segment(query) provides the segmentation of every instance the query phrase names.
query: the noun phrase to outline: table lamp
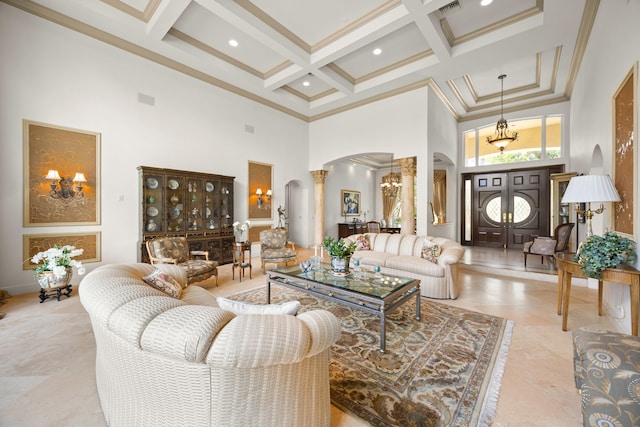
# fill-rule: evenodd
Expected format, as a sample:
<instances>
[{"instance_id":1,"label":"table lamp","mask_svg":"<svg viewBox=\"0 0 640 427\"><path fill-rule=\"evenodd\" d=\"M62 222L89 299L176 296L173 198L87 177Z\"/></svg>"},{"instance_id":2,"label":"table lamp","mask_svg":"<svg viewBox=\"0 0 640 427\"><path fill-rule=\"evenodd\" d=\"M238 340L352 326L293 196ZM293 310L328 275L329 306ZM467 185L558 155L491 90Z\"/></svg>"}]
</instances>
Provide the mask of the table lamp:
<instances>
[{"instance_id":1,"label":"table lamp","mask_svg":"<svg viewBox=\"0 0 640 427\"><path fill-rule=\"evenodd\" d=\"M618 193L611 179L608 175L584 175L580 176L572 177L562 198L561 203L586 203L586 209L580 209L578 204L576 207L577 214L584 214L586 218L586 236L587 240L592 234L592 218L594 214L601 214L604 210L603 202L617 202L621 201ZM591 202L600 202L600 207L593 211L590 206Z\"/></svg>"}]
</instances>

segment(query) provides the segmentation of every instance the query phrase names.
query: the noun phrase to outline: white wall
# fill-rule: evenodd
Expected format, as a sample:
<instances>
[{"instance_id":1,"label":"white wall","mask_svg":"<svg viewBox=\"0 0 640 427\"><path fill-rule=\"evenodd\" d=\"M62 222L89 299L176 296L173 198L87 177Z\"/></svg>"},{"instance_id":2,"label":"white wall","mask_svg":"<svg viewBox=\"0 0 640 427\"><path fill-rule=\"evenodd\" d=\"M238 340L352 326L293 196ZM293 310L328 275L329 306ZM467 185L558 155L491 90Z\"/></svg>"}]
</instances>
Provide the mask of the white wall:
<instances>
[{"instance_id":1,"label":"white wall","mask_svg":"<svg viewBox=\"0 0 640 427\"><path fill-rule=\"evenodd\" d=\"M613 165L612 97L633 65L640 61L640 3L636 1L613 0L601 2L571 99L571 169L587 173L591 168L592 153L597 144L602 148L604 173L613 175ZM629 287L617 284L606 284L605 289L605 302L610 312L615 312L615 306L621 305L624 309L625 316L620 319L619 328L630 333L630 322ZM594 234L602 234L611 222L608 209L601 220L594 224ZM636 181L634 199L636 201L634 221L636 225L634 240L638 241L637 226L640 222L638 211L638 183ZM640 159L637 137L635 142L636 168ZM636 111L640 111L637 104L640 100L639 93L635 93ZM636 77L636 90L639 85ZM594 307L594 316L598 315Z\"/></svg>"},{"instance_id":2,"label":"white wall","mask_svg":"<svg viewBox=\"0 0 640 427\"><path fill-rule=\"evenodd\" d=\"M457 218L459 209L459 201L458 174L456 170L458 155L460 144L458 140L457 123L455 119L433 92L429 89L428 110L428 155L423 164L419 161L419 170L425 170L425 173L417 173L418 188L425 188L427 191L419 191L417 195L417 208L419 212L419 218L425 219L418 222L418 234L424 234L456 240L459 233ZM433 201L433 161L435 153L441 153L454 163L447 171L447 224L432 225L429 202Z\"/></svg>"},{"instance_id":3,"label":"white wall","mask_svg":"<svg viewBox=\"0 0 640 427\"><path fill-rule=\"evenodd\" d=\"M431 174L432 162L427 149L427 88L422 88L323 119L310 124L309 164L311 170L326 169L328 164L334 160L360 153L392 153L395 159L416 156L418 164L418 175ZM351 188L337 186L325 189L325 232L337 228L336 223L344 220L337 221L334 214L339 212L340 188ZM418 201L418 231L426 232L425 226L427 219L426 208L419 205L427 202L422 196ZM425 193L426 180L418 179L418 192ZM376 220L382 216L382 209L372 206L371 210L376 209ZM329 186L333 179L330 172L326 180ZM379 188L375 188L375 200L379 199ZM397 166L394 171L400 171Z\"/></svg>"},{"instance_id":4,"label":"white wall","mask_svg":"<svg viewBox=\"0 0 640 427\"><path fill-rule=\"evenodd\" d=\"M247 200L248 160L274 164L274 207L284 203L284 185L291 180L299 180L303 188L314 189L307 165L308 124L94 40L0 3L0 56L3 62L0 82L0 168L5 185L0 212L0 232L5 242L0 248L1 287L13 293L32 292L37 290L31 271L22 271L22 234L101 231L102 235L102 263L136 262L138 236L138 177L136 167L142 165L189 170L235 176L235 218L241 221L247 217ZM102 224L98 226L70 227L22 227L23 147L22 119L102 133ZM138 103L138 92L155 97L155 106ZM254 126L255 134L245 132L245 124ZM307 216L307 229L312 229L311 219ZM88 271L99 264L87 264ZM303 247L311 242L295 242Z\"/></svg>"}]
</instances>

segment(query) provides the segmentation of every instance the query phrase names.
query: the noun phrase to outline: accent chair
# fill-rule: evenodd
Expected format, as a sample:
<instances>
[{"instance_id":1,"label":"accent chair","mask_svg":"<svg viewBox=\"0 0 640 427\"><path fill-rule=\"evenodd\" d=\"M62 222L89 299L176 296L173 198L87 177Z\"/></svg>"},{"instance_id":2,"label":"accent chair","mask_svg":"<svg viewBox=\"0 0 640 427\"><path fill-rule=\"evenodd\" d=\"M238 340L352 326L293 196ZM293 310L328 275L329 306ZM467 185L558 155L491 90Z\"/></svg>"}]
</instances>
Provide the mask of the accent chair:
<instances>
[{"instance_id":1,"label":"accent chair","mask_svg":"<svg viewBox=\"0 0 640 427\"><path fill-rule=\"evenodd\" d=\"M541 263L543 263L545 256L549 258L550 262L554 262L554 254L560 252L566 252L568 248L570 236L575 223L567 223L556 226L553 237L536 237L533 241L525 243L523 248L524 258L524 265L527 266L527 255L537 255L541 256Z\"/></svg>"},{"instance_id":2,"label":"accent chair","mask_svg":"<svg viewBox=\"0 0 640 427\"><path fill-rule=\"evenodd\" d=\"M290 262L294 263L297 262L297 253L295 247L295 245L287 240L286 229L282 228L277 228L265 230L260 232L261 253L261 264L263 272L266 272L265 263L283 264L286 266Z\"/></svg>"},{"instance_id":3,"label":"accent chair","mask_svg":"<svg viewBox=\"0 0 640 427\"><path fill-rule=\"evenodd\" d=\"M215 275L216 287L218 283L218 262L209 260L209 255L208 251L190 251L188 245L187 239L181 235L177 237L157 237L146 242L146 246L151 264L174 264L185 269L187 273L187 280L189 284L203 281Z\"/></svg>"},{"instance_id":4,"label":"accent chair","mask_svg":"<svg viewBox=\"0 0 640 427\"><path fill-rule=\"evenodd\" d=\"M369 233L380 233L381 231L381 227L380 222L376 221L368 221L367 224L367 228Z\"/></svg>"}]
</instances>

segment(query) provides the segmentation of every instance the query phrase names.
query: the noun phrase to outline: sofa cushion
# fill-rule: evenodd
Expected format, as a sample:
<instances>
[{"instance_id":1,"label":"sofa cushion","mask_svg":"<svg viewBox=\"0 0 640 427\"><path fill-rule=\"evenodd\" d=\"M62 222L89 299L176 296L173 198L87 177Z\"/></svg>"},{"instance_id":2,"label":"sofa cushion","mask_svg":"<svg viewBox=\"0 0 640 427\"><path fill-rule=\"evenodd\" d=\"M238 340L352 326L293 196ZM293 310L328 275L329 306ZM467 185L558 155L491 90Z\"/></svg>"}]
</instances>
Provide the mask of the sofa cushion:
<instances>
[{"instance_id":1,"label":"sofa cushion","mask_svg":"<svg viewBox=\"0 0 640 427\"><path fill-rule=\"evenodd\" d=\"M174 298L179 298L182 291L182 286L174 278L167 274L161 272L161 271L156 269L150 274L141 278L144 282Z\"/></svg>"},{"instance_id":2,"label":"sofa cushion","mask_svg":"<svg viewBox=\"0 0 640 427\"><path fill-rule=\"evenodd\" d=\"M300 305L300 301L292 301L279 304L269 304L263 305L246 303L246 302L232 300L218 296L217 300L218 306L223 309L231 312L237 315L248 314L273 314L296 315Z\"/></svg>"},{"instance_id":3,"label":"sofa cushion","mask_svg":"<svg viewBox=\"0 0 640 427\"><path fill-rule=\"evenodd\" d=\"M423 243L422 251L421 253L421 257L426 260L436 264L438 263L438 258L441 253L441 249L440 245L427 239L425 239Z\"/></svg>"},{"instance_id":4,"label":"sofa cushion","mask_svg":"<svg viewBox=\"0 0 640 427\"><path fill-rule=\"evenodd\" d=\"M363 235L358 235L356 238L356 250L370 250L370 246L369 237L365 234L361 234Z\"/></svg>"},{"instance_id":5,"label":"sofa cushion","mask_svg":"<svg viewBox=\"0 0 640 427\"><path fill-rule=\"evenodd\" d=\"M289 247L283 247L278 249L266 249L262 250L261 256L262 260L267 261L271 261L275 262L289 260L297 258L297 252L293 249Z\"/></svg>"},{"instance_id":6,"label":"sofa cushion","mask_svg":"<svg viewBox=\"0 0 640 427\"><path fill-rule=\"evenodd\" d=\"M365 265L376 266L374 265L384 266L386 259L393 257L397 255L374 251L357 251L351 256L352 260L359 260L361 264Z\"/></svg>"},{"instance_id":7,"label":"sofa cushion","mask_svg":"<svg viewBox=\"0 0 640 427\"><path fill-rule=\"evenodd\" d=\"M385 252L386 250L387 242L391 234L387 233L378 233L374 241L372 243L371 249L374 251L381 252Z\"/></svg>"},{"instance_id":8,"label":"sofa cushion","mask_svg":"<svg viewBox=\"0 0 640 427\"><path fill-rule=\"evenodd\" d=\"M445 277L445 268L438 265L425 259L412 256L393 256L385 260L385 267L390 269L401 270L412 273L434 277Z\"/></svg>"},{"instance_id":9,"label":"sofa cushion","mask_svg":"<svg viewBox=\"0 0 640 427\"><path fill-rule=\"evenodd\" d=\"M403 238L404 240L405 235L396 233L390 235L386 244L385 252L395 255L400 255L400 248Z\"/></svg>"},{"instance_id":10,"label":"sofa cushion","mask_svg":"<svg viewBox=\"0 0 640 427\"><path fill-rule=\"evenodd\" d=\"M180 300L187 304L194 305L201 305L214 307L218 307L215 296L202 287L195 285L191 285L182 290Z\"/></svg>"}]
</instances>

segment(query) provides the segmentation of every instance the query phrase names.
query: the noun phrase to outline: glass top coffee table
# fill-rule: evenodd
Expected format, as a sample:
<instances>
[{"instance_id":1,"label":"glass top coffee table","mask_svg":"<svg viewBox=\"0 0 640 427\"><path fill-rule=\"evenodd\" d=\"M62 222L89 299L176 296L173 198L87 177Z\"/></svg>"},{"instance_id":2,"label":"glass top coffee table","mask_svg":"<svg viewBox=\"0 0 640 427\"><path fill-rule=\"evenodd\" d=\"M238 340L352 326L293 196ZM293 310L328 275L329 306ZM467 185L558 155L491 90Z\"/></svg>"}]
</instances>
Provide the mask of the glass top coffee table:
<instances>
[{"instance_id":1,"label":"glass top coffee table","mask_svg":"<svg viewBox=\"0 0 640 427\"><path fill-rule=\"evenodd\" d=\"M380 351L384 353L386 346L385 334L386 330L385 322L387 314L391 312L414 296L416 303L416 319L420 320L420 281L416 279L385 275L377 279L372 272L362 272L362 278L358 280L354 279L353 274L343 275L336 275L330 274L330 264L321 264L321 270L304 273L298 265L275 269L267 272L267 303L270 303L271 284L274 283L376 315L380 318Z\"/></svg>"}]
</instances>

